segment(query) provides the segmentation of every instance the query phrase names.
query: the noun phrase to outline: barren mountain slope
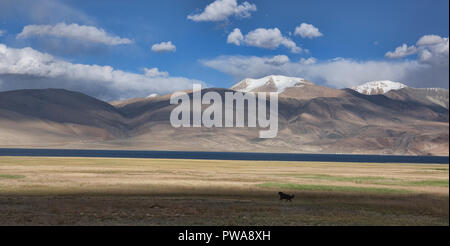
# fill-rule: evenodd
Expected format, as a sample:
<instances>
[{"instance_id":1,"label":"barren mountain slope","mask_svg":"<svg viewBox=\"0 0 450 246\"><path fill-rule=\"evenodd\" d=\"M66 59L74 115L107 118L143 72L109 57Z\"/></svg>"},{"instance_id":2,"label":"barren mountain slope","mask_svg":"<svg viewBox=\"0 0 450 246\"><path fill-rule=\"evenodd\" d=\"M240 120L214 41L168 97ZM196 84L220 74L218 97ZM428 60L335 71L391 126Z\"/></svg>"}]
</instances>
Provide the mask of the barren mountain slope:
<instances>
[{"instance_id":1,"label":"barren mountain slope","mask_svg":"<svg viewBox=\"0 0 450 246\"><path fill-rule=\"evenodd\" d=\"M139 149L225 151L291 152L312 153L349 153L435 155L448 155L449 132L448 127L448 109L435 104L428 104L421 101L386 95L364 95L352 90L337 90L310 84L299 87L286 87L279 95L279 128L277 137L270 139L259 139L259 128L175 128L170 125L169 119L171 111L176 105L170 105L170 95L143 98L116 103L114 107L106 103L79 93L62 90L26 90L0 93L0 140L2 147L45 147L78 148ZM201 92L216 91L223 97L225 92L233 92L229 89L211 88Z\"/></svg>"}]
</instances>

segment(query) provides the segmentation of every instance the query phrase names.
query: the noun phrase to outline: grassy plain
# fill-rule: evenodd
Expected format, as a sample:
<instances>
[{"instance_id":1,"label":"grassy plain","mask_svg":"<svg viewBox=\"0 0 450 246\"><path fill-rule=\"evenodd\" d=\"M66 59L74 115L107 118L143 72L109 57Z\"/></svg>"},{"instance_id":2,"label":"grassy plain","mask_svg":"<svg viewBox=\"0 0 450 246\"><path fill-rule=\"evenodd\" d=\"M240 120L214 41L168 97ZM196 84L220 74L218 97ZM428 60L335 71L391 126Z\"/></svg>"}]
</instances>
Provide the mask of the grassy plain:
<instances>
[{"instance_id":1,"label":"grassy plain","mask_svg":"<svg viewBox=\"0 0 450 246\"><path fill-rule=\"evenodd\" d=\"M0 157L0 225L445 225L449 226L449 165L415 164L300 162L155 159L36 157ZM292 202L278 201L278 191L296 195Z\"/></svg>"}]
</instances>

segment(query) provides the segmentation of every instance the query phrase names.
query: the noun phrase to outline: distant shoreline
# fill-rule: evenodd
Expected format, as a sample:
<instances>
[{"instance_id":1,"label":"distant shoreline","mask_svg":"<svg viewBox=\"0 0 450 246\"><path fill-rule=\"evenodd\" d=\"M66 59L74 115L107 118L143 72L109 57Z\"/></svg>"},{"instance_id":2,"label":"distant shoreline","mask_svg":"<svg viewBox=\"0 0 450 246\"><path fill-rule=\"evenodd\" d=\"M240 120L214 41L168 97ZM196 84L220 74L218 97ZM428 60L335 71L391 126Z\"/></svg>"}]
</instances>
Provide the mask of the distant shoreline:
<instances>
[{"instance_id":1,"label":"distant shoreline","mask_svg":"<svg viewBox=\"0 0 450 246\"><path fill-rule=\"evenodd\" d=\"M147 151L143 150L119 150L79 149L54 149L20 148L0 148L0 156L31 156L54 157L93 157L116 158L145 158L168 159L192 159L215 160L270 161L301 161L324 162L332 162L385 163L406 163L429 164L449 164L449 156L416 156L386 155L382 155L346 154L312 154L290 153L268 153L246 152L214 152L192 151L161 151L151 150Z\"/></svg>"}]
</instances>

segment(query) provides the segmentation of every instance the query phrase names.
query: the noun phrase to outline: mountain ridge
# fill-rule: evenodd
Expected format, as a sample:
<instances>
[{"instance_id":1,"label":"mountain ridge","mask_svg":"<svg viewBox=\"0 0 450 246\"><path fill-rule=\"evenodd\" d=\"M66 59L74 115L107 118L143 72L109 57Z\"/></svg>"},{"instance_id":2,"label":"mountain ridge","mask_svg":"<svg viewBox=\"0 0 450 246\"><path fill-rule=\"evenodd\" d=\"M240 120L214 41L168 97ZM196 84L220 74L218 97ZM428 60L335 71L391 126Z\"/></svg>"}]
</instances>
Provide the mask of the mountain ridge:
<instances>
[{"instance_id":1,"label":"mountain ridge","mask_svg":"<svg viewBox=\"0 0 450 246\"><path fill-rule=\"evenodd\" d=\"M258 139L259 128L173 128L169 122L170 111L176 106L169 103L170 95L133 99L113 105L90 97L81 93L55 89L43 90L27 90L0 92L0 147L43 147L76 148L136 149L226 151L269 152L377 154L428 155L448 155L448 108L433 102L448 101L448 89L439 99L427 100L435 94L427 94L406 88L389 92L381 95L366 95L350 89L335 89L309 84L298 87L288 87L279 93L279 133L275 139ZM224 92L234 90L219 88L206 88L202 92L215 91L223 96ZM36 107L44 108L48 111L32 110ZM186 91L191 97L192 92Z\"/></svg>"}]
</instances>

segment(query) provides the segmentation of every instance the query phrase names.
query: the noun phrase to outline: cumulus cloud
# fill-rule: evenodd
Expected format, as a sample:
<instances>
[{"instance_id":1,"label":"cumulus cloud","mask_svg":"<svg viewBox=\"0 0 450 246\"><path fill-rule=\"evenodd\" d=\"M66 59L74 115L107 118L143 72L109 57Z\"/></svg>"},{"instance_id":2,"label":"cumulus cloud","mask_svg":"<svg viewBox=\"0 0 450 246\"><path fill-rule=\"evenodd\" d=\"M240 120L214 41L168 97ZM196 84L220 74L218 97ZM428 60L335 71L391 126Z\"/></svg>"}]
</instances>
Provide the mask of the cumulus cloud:
<instances>
[{"instance_id":1,"label":"cumulus cloud","mask_svg":"<svg viewBox=\"0 0 450 246\"><path fill-rule=\"evenodd\" d=\"M150 77L168 77L169 75L169 73L165 71L159 71L159 69L157 68L144 68L144 72L145 76Z\"/></svg>"},{"instance_id":2,"label":"cumulus cloud","mask_svg":"<svg viewBox=\"0 0 450 246\"><path fill-rule=\"evenodd\" d=\"M323 35L319 30L319 29L311 24L303 23L301 25L295 28L295 32L294 33L295 35L299 35L303 38L308 38L310 39L323 36Z\"/></svg>"},{"instance_id":3,"label":"cumulus cloud","mask_svg":"<svg viewBox=\"0 0 450 246\"><path fill-rule=\"evenodd\" d=\"M28 25L23 28L22 32L17 35L17 38L22 39L33 37L40 37L45 36L75 40L86 42L96 43L108 45L115 45L128 44L132 43L132 40L126 38L122 38L108 34L103 29L95 27L96 26L79 25L75 23L71 24L59 23L55 25Z\"/></svg>"},{"instance_id":4,"label":"cumulus cloud","mask_svg":"<svg viewBox=\"0 0 450 246\"><path fill-rule=\"evenodd\" d=\"M437 35L425 35L416 42L416 46L413 45L408 47L407 44L403 44L402 46L398 47L392 52L387 52L385 56L389 58L403 58L412 55L417 54L419 62L436 66L449 66L449 41L448 37L441 37Z\"/></svg>"},{"instance_id":5,"label":"cumulus cloud","mask_svg":"<svg viewBox=\"0 0 450 246\"><path fill-rule=\"evenodd\" d=\"M239 46L244 39L243 35L240 30L241 29L236 28L228 35L227 42L227 43L231 44L235 44L235 45Z\"/></svg>"},{"instance_id":6,"label":"cumulus cloud","mask_svg":"<svg viewBox=\"0 0 450 246\"><path fill-rule=\"evenodd\" d=\"M435 45L436 44L443 43L446 41L445 38L443 38L437 35L425 35L418 40L416 44L419 46Z\"/></svg>"},{"instance_id":7,"label":"cumulus cloud","mask_svg":"<svg viewBox=\"0 0 450 246\"><path fill-rule=\"evenodd\" d=\"M300 61L301 64L306 65L311 65L316 63L317 61L317 59L313 57L312 57L305 59L306 58L301 58Z\"/></svg>"},{"instance_id":8,"label":"cumulus cloud","mask_svg":"<svg viewBox=\"0 0 450 246\"><path fill-rule=\"evenodd\" d=\"M403 44L402 46L398 47L392 52L390 51L385 54L385 56L392 59L401 58L414 54L417 52L417 48L414 46L409 46L408 48L407 44Z\"/></svg>"},{"instance_id":9,"label":"cumulus cloud","mask_svg":"<svg viewBox=\"0 0 450 246\"><path fill-rule=\"evenodd\" d=\"M249 46L252 46L269 49L275 49L280 46L284 46L287 48L289 48L292 53L299 53L303 50L297 46L295 42L288 38L283 36L278 28L269 29L261 28L256 29L250 32L243 36L240 30L237 28L228 35L227 42L237 45L241 45L243 43Z\"/></svg>"},{"instance_id":10,"label":"cumulus cloud","mask_svg":"<svg viewBox=\"0 0 450 246\"><path fill-rule=\"evenodd\" d=\"M141 74L127 72L108 66L77 64L71 63L54 57L48 54L40 52L28 47L20 49L12 48L0 43L0 82L0 90L7 90L29 88L63 88L78 91L106 100L124 99L134 97L144 97L151 93L157 93L162 94L192 88L193 83L205 84L204 82L181 77L160 76L156 77L148 76Z\"/></svg>"},{"instance_id":11,"label":"cumulus cloud","mask_svg":"<svg viewBox=\"0 0 450 246\"><path fill-rule=\"evenodd\" d=\"M436 35L426 35L421 38L416 44L418 47L418 60L422 63L428 64L441 67L446 68L448 73L449 59L449 38L442 38Z\"/></svg>"},{"instance_id":12,"label":"cumulus cloud","mask_svg":"<svg viewBox=\"0 0 450 246\"><path fill-rule=\"evenodd\" d=\"M360 61L342 58L328 60L320 62L312 58L303 59L298 62L290 62L275 65L267 62L274 58L251 56L220 56L213 59L203 60L199 61L204 65L225 73L231 76L237 81L250 77L253 78L258 78L273 74L280 74L288 76L302 77L319 84L337 88L348 88L368 81L377 80L388 80L399 81L413 87L441 87L448 88L448 66L446 71L441 71L436 74L436 67L416 61Z\"/></svg>"},{"instance_id":13,"label":"cumulus cloud","mask_svg":"<svg viewBox=\"0 0 450 246\"><path fill-rule=\"evenodd\" d=\"M267 64L278 66L288 63L291 60L285 55L278 55L268 59L264 62Z\"/></svg>"},{"instance_id":14,"label":"cumulus cloud","mask_svg":"<svg viewBox=\"0 0 450 246\"><path fill-rule=\"evenodd\" d=\"M166 41L168 42L164 42L158 43L153 45L151 49L154 52L160 53L169 52L175 52L176 50L176 46L170 41Z\"/></svg>"},{"instance_id":15,"label":"cumulus cloud","mask_svg":"<svg viewBox=\"0 0 450 246\"><path fill-rule=\"evenodd\" d=\"M251 11L256 11L257 9L255 4L251 4L247 2L243 2L242 4L238 4L236 0L217 0L205 7L204 11L198 14L188 15L187 18L196 22L208 21L212 21L214 22L227 20L231 16L235 16L241 18L247 18L251 16Z\"/></svg>"}]
</instances>

